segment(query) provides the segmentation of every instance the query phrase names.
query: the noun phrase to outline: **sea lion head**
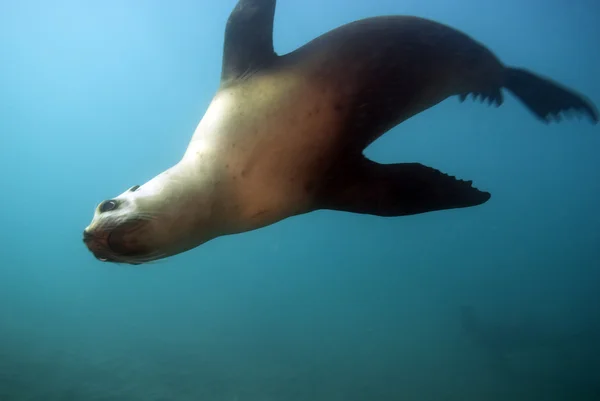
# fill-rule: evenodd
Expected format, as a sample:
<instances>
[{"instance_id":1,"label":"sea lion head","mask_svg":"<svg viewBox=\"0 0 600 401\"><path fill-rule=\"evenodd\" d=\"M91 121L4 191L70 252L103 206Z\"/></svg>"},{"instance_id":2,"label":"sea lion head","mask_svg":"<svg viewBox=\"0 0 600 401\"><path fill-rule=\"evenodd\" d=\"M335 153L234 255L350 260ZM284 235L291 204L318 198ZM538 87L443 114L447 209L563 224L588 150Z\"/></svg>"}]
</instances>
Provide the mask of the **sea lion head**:
<instances>
[{"instance_id":1,"label":"sea lion head","mask_svg":"<svg viewBox=\"0 0 600 401\"><path fill-rule=\"evenodd\" d=\"M91 222L83 232L83 242L96 258L101 261L137 265L157 260L183 252L204 242L213 236L209 227L202 223L207 215L202 212L203 208L196 207L200 201L197 196L185 190L185 185L172 185L179 180L167 180L164 174L141 186L136 185L116 197L102 201L96 208Z\"/></svg>"}]
</instances>

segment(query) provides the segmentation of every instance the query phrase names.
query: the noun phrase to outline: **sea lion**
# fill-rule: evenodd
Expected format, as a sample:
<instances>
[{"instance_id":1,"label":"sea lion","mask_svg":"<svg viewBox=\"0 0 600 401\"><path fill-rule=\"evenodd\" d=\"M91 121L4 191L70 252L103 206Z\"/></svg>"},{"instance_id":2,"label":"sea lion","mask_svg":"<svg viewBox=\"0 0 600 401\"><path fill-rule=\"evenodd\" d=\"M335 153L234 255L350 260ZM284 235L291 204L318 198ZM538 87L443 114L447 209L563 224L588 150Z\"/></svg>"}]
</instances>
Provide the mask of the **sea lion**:
<instances>
[{"instance_id":1,"label":"sea lion","mask_svg":"<svg viewBox=\"0 0 600 401\"><path fill-rule=\"evenodd\" d=\"M549 121L568 111L583 113L597 123L599 115L591 102L573 91L525 70L505 66L491 51L465 34L438 22L411 16L385 16L363 19L338 27L285 55L276 55L272 39L276 0L239 0L226 23L220 86L196 129L185 153L178 163L141 186L136 186L97 206L92 222L84 231L83 240L94 255L101 261L139 264L178 254L220 236L257 229L295 215L325 209L384 216L400 216L480 205L490 199L490 194L474 188L471 182L460 180L418 163L379 164L364 157L363 150L389 129L451 96L458 95L463 101L469 93L500 106L503 100L502 88L515 94L540 120Z\"/></svg>"}]
</instances>

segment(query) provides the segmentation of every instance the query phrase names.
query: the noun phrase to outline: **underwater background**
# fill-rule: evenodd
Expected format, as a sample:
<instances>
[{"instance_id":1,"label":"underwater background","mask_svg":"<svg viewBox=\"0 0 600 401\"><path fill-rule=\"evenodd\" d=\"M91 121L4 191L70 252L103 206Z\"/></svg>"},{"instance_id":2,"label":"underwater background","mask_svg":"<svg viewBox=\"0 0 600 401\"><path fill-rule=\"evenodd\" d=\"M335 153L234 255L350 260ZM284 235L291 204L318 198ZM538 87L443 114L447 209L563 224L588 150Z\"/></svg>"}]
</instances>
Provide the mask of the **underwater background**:
<instances>
[{"instance_id":1,"label":"underwater background","mask_svg":"<svg viewBox=\"0 0 600 401\"><path fill-rule=\"evenodd\" d=\"M324 211L292 218L258 231L216 239L190 252L139 268L97 262L80 239L98 203L146 181L178 161L219 84L224 25L235 1L147 1L1 0L0 11L0 400L152 401L389 400L441 401L600 400L600 130L586 121L543 125L508 93L501 109L453 98L401 124L371 146L366 155L380 162L417 161L468 180L493 195L488 203L477 207L392 219ZM514 1L279 0L275 20L275 49L285 54L331 28L356 19L383 14L412 14L435 19L467 32L493 50L505 63L533 70L585 93L600 104L600 4L591 0Z\"/></svg>"}]
</instances>

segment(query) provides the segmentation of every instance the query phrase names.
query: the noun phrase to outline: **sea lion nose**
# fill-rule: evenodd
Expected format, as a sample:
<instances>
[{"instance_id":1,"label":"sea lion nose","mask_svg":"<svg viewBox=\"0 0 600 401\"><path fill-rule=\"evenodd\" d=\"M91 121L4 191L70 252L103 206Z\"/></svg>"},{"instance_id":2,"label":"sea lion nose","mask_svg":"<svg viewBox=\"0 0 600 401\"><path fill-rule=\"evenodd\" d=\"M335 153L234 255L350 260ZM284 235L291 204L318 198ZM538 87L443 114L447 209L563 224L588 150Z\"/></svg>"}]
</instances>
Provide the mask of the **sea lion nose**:
<instances>
[{"instance_id":1,"label":"sea lion nose","mask_svg":"<svg viewBox=\"0 0 600 401\"><path fill-rule=\"evenodd\" d=\"M85 242L89 242L93 237L93 236L86 228L83 232L83 241Z\"/></svg>"}]
</instances>

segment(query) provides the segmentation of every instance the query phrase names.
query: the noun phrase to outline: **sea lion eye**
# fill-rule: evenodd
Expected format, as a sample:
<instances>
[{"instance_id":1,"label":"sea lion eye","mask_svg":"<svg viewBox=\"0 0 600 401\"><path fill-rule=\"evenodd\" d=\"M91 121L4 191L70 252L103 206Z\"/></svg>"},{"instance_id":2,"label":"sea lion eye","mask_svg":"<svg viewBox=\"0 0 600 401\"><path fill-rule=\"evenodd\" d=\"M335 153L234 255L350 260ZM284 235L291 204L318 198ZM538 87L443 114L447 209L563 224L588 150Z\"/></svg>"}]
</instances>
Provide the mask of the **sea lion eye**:
<instances>
[{"instance_id":1,"label":"sea lion eye","mask_svg":"<svg viewBox=\"0 0 600 401\"><path fill-rule=\"evenodd\" d=\"M141 185L135 185L129 189L130 192L134 192L141 187L139 186Z\"/></svg>"},{"instance_id":2,"label":"sea lion eye","mask_svg":"<svg viewBox=\"0 0 600 401\"><path fill-rule=\"evenodd\" d=\"M111 211L117 208L117 202L113 200L109 200L102 203L101 203L99 207L99 211L102 213L106 212Z\"/></svg>"}]
</instances>

